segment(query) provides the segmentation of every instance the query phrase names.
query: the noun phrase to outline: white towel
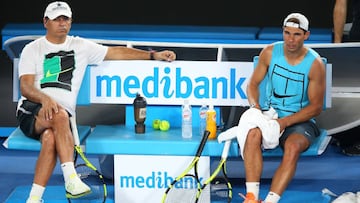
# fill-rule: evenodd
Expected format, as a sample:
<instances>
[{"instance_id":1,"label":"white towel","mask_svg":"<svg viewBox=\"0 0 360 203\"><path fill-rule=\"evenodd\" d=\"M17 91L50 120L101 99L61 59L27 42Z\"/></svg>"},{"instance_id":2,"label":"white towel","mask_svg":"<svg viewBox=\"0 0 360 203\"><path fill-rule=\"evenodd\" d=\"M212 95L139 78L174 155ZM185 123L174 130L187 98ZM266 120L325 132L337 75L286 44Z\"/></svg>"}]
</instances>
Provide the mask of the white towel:
<instances>
[{"instance_id":1,"label":"white towel","mask_svg":"<svg viewBox=\"0 0 360 203\"><path fill-rule=\"evenodd\" d=\"M358 199L359 199L360 196L358 191L358 194L356 194L352 192L346 192L344 193L336 198L336 199L331 202L334 203L359 203Z\"/></svg>"},{"instance_id":2,"label":"white towel","mask_svg":"<svg viewBox=\"0 0 360 203\"><path fill-rule=\"evenodd\" d=\"M281 136L279 123L275 119L279 118L276 112L272 107L269 111L263 112L256 108L250 108L242 114L238 126L229 129L224 132L220 133L218 137L218 142L220 142L238 137L237 138L240 149L241 156L243 157L243 151L247 135L249 130L253 128L259 127L262 132L262 147L265 149L273 149L279 145L279 137Z\"/></svg>"}]
</instances>

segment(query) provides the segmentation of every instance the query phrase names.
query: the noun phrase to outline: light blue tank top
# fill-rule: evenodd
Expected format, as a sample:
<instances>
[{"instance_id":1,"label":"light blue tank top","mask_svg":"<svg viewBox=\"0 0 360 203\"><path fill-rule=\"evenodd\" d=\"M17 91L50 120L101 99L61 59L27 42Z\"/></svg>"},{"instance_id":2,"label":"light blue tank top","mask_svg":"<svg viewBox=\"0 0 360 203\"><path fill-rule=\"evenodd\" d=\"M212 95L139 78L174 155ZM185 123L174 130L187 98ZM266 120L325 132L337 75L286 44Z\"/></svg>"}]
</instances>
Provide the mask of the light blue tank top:
<instances>
[{"instance_id":1,"label":"light blue tank top","mask_svg":"<svg viewBox=\"0 0 360 203\"><path fill-rule=\"evenodd\" d=\"M309 104L309 99L307 93L309 80L308 75L312 65L315 59L320 56L312 48L308 48L308 51L301 63L296 65L292 65L288 64L284 55L284 42L278 42L273 44L274 45L270 64L267 75L269 79L266 89L267 93L267 103L268 107L271 106L277 111L280 118L290 115L298 111Z\"/></svg>"}]
</instances>

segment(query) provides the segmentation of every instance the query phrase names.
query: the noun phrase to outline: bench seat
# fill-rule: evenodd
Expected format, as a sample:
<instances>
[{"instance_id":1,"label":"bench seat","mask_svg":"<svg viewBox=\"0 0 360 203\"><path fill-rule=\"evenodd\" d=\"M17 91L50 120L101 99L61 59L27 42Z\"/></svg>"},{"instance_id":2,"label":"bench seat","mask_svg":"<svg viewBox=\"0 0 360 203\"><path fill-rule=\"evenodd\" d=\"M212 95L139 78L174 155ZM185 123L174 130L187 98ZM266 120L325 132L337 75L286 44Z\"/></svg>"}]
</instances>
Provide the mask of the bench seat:
<instances>
[{"instance_id":1,"label":"bench seat","mask_svg":"<svg viewBox=\"0 0 360 203\"><path fill-rule=\"evenodd\" d=\"M8 149L25 150L36 151L40 151L41 147L41 146L40 142L34 139L32 139L28 137L23 134L19 127L17 127L9 136L5 141L4 140L3 146ZM91 131L91 127L89 126L85 126L79 125L78 127L79 137L81 142L89 135Z\"/></svg>"},{"instance_id":2,"label":"bench seat","mask_svg":"<svg viewBox=\"0 0 360 203\"><path fill-rule=\"evenodd\" d=\"M145 134L136 134L133 126L117 125L97 125L85 141L86 151L87 153L100 154L120 154L143 155L166 155L193 156L200 142L201 136L196 134L199 130L193 127L193 137L190 139L184 139L181 135L181 128L172 128L168 131L164 132L147 128ZM208 140L204 148L202 156L220 156L223 148L223 143L218 143L217 140ZM238 156L239 152L238 151L237 142L234 141L230 147L229 156Z\"/></svg>"},{"instance_id":3,"label":"bench seat","mask_svg":"<svg viewBox=\"0 0 360 203\"><path fill-rule=\"evenodd\" d=\"M168 155L193 156L195 153L201 138L199 135L195 135L195 133L191 139L185 139L181 137L181 128L172 128L168 131L164 132L147 128L145 134L135 134L134 127L119 125L97 125L85 141L86 152L93 154L120 154L143 155ZM327 135L326 130L321 130L321 134L310 148L301 155L307 156L314 156L322 154L325 150L329 142L331 137ZM217 140L208 140L203 151L203 156L212 156L217 157L221 156L223 145L223 143L218 143ZM229 157L239 157L239 149L236 139L234 139L229 152ZM266 156L282 156L282 151L279 147L272 150L266 150L263 155ZM196 128L194 128L193 132L198 132Z\"/></svg>"}]
</instances>

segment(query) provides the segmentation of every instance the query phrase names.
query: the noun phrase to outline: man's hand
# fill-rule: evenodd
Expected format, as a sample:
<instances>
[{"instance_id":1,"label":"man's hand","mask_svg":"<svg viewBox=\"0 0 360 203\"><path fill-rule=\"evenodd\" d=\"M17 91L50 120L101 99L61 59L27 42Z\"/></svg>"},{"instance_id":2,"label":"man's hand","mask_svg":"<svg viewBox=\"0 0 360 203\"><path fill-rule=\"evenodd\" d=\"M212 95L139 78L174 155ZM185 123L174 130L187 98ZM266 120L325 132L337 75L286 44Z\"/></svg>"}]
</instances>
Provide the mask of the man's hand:
<instances>
[{"instance_id":1,"label":"man's hand","mask_svg":"<svg viewBox=\"0 0 360 203\"><path fill-rule=\"evenodd\" d=\"M42 115L45 120L51 120L53 118L53 114L56 113L58 113L58 105L56 101L51 98L46 96L41 101L43 111L43 115Z\"/></svg>"},{"instance_id":2,"label":"man's hand","mask_svg":"<svg viewBox=\"0 0 360 203\"><path fill-rule=\"evenodd\" d=\"M283 118L279 118L281 119L276 119L276 120L279 124L280 128L280 132L283 132L287 126L286 123L285 119Z\"/></svg>"},{"instance_id":3,"label":"man's hand","mask_svg":"<svg viewBox=\"0 0 360 203\"><path fill-rule=\"evenodd\" d=\"M167 50L163 51L155 52L153 54L154 59L157 60L171 61L174 61L176 58L176 54L172 51Z\"/></svg>"}]
</instances>

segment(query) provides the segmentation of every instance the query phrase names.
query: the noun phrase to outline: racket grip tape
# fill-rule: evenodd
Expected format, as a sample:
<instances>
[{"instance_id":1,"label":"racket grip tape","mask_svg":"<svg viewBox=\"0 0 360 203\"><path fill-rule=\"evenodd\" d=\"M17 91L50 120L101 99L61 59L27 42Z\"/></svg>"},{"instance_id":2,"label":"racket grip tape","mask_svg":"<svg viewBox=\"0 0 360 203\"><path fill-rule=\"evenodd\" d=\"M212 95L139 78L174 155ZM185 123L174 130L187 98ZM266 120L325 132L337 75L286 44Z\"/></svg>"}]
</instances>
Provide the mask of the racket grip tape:
<instances>
[{"instance_id":1,"label":"racket grip tape","mask_svg":"<svg viewBox=\"0 0 360 203\"><path fill-rule=\"evenodd\" d=\"M205 130L199 146L197 150L196 155L198 157L200 157L204 147L208 138L210 134L210 132L206 130Z\"/></svg>"}]
</instances>

